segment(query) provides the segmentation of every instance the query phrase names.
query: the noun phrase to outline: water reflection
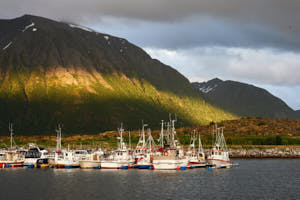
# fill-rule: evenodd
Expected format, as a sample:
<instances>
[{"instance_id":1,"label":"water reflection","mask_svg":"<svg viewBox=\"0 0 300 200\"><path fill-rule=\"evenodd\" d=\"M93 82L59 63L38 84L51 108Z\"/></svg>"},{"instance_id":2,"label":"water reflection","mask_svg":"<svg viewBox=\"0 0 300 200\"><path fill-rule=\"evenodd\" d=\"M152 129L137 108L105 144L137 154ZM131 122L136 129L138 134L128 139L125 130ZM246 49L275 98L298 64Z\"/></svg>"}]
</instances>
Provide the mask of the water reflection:
<instances>
[{"instance_id":1,"label":"water reflection","mask_svg":"<svg viewBox=\"0 0 300 200\"><path fill-rule=\"evenodd\" d=\"M299 171L300 165L300 160L240 160L240 166L229 169L218 169L210 171L206 168L195 169L183 171L171 170L164 171L152 170L137 170L131 169L127 170L71 169L4 169L0 170L0 179L3 184L0 188L0 199L43 199L47 200L60 199L68 199L77 200L86 199L90 200L97 199L201 199L290 199L297 199L300 195L299 187L300 183Z\"/></svg>"}]
</instances>

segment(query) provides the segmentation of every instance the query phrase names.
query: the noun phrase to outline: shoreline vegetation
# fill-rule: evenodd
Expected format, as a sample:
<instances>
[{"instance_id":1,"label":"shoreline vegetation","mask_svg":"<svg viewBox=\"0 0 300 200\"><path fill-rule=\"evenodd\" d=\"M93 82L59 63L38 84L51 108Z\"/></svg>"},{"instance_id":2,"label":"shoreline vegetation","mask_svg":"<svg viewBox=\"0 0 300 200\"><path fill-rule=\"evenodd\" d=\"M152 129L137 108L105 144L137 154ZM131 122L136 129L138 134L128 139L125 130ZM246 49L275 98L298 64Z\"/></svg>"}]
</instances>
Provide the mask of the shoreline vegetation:
<instances>
[{"instance_id":1,"label":"shoreline vegetation","mask_svg":"<svg viewBox=\"0 0 300 200\"><path fill-rule=\"evenodd\" d=\"M230 149L230 154L232 158L300 158L300 120L270 119L254 118L249 117L236 120L231 120L219 122L217 126L225 126L224 133L228 148ZM70 146L70 148L86 148L88 149L95 148L109 149L117 147L117 131L109 131L93 135L84 134L78 135L64 135L63 131L62 146L65 147ZM177 137L182 145L187 148L190 142L190 138L191 132L195 129L197 133L200 133L203 146L207 154L212 145L212 133L215 126L214 122L212 122L208 125L193 127L176 128ZM19 133L16 133L14 139L16 145L20 147L26 146L30 143L36 143L38 146L46 148L55 148L56 144L56 136L54 132L52 136L23 136ZM137 142L138 142L140 130L135 131L130 131L132 148L135 148ZM9 146L10 139L9 136L0 136L0 148L4 148ZM159 136L160 130L152 130L151 133L156 143ZM129 140L129 132L126 130L124 138L128 145Z\"/></svg>"}]
</instances>

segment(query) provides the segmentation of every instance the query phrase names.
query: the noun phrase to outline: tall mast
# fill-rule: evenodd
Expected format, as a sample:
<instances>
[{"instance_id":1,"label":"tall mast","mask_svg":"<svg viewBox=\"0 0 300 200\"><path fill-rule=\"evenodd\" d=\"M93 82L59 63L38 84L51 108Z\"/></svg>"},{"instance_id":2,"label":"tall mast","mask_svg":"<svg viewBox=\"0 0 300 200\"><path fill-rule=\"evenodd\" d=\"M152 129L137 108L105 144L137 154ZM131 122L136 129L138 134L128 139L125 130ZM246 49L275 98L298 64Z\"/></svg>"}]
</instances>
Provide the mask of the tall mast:
<instances>
[{"instance_id":1,"label":"tall mast","mask_svg":"<svg viewBox=\"0 0 300 200\"><path fill-rule=\"evenodd\" d=\"M175 134L176 134L175 127L175 122L177 121L176 116L175 114L175 118L173 121L170 117L171 123L171 131L172 143L172 147L175 148L176 147Z\"/></svg>"},{"instance_id":2,"label":"tall mast","mask_svg":"<svg viewBox=\"0 0 300 200\"><path fill-rule=\"evenodd\" d=\"M153 150L151 149L155 148L155 144L151 134L151 130L149 127L147 130L148 137L147 141L147 145L148 143L149 145L147 148L151 151ZM151 147L153 146L153 148Z\"/></svg>"},{"instance_id":3,"label":"tall mast","mask_svg":"<svg viewBox=\"0 0 300 200\"><path fill-rule=\"evenodd\" d=\"M191 137L190 142L189 151L193 151L191 152L195 153L195 131L194 129L191 133Z\"/></svg>"},{"instance_id":4,"label":"tall mast","mask_svg":"<svg viewBox=\"0 0 300 200\"><path fill-rule=\"evenodd\" d=\"M9 127L10 137L10 147L12 150L13 142L13 124L11 123L9 123Z\"/></svg>"},{"instance_id":5,"label":"tall mast","mask_svg":"<svg viewBox=\"0 0 300 200\"><path fill-rule=\"evenodd\" d=\"M131 135L129 130L129 149L131 152Z\"/></svg>"},{"instance_id":6,"label":"tall mast","mask_svg":"<svg viewBox=\"0 0 300 200\"><path fill-rule=\"evenodd\" d=\"M142 146L144 149L146 144L145 133L145 127L149 125L147 124L143 124L143 121L142 123Z\"/></svg>"},{"instance_id":7,"label":"tall mast","mask_svg":"<svg viewBox=\"0 0 300 200\"><path fill-rule=\"evenodd\" d=\"M120 139L120 149L124 149L125 145L124 147L123 136L123 131L124 131L123 127L123 123L121 123L121 128L119 129Z\"/></svg>"},{"instance_id":8,"label":"tall mast","mask_svg":"<svg viewBox=\"0 0 300 200\"><path fill-rule=\"evenodd\" d=\"M195 144L196 146L196 131L194 128L192 136L193 138L193 147L192 145L193 149L193 153L196 153Z\"/></svg>"},{"instance_id":9,"label":"tall mast","mask_svg":"<svg viewBox=\"0 0 300 200\"><path fill-rule=\"evenodd\" d=\"M203 152L203 149L201 139L200 132L199 135L199 140L198 153Z\"/></svg>"},{"instance_id":10,"label":"tall mast","mask_svg":"<svg viewBox=\"0 0 300 200\"><path fill-rule=\"evenodd\" d=\"M56 129L57 135L57 140L56 151L60 151L61 149L61 128L60 124L58 124L58 128Z\"/></svg>"},{"instance_id":11,"label":"tall mast","mask_svg":"<svg viewBox=\"0 0 300 200\"><path fill-rule=\"evenodd\" d=\"M163 148L164 148L164 146L163 142L164 138L162 137L164 137L163 133L164 129L164 120L161 120L161 127L160 140L160 147Z\"/></svg>"}]
</instances>

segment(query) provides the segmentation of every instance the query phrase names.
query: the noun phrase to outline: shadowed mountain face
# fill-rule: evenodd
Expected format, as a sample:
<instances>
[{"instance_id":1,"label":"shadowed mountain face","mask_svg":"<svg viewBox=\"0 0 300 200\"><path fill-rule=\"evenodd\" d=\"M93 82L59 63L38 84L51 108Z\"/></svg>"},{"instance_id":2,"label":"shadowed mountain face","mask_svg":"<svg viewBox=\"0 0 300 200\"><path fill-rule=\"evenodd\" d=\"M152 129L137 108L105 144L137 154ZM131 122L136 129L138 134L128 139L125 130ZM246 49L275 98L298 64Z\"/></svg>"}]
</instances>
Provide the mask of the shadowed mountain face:
<instances>
[{"instance_id":1,"label":"shadowed mountain face","mask_svg":"<svg viewBox=\"0 0 300 200\"><path fill-rule=\"evenodd\" d=\"M214 105L240 116L252 116L274 118L297 118L296 112L292 109L284 102L280 99L274 96L267 91L261 88L256 87L252 85L242 83L234 81L223 81L217 78L211 80L207 82L197 83L192 83L196 88L205 93L206 98Z\"/></svg>"},{"instance_id":2,"label":"shadowed mountain face","mask_svg":"<svg viewBox=\"0 0 300 200\"><path fill-rule=\"evenodd\" d=\"M97 133L101 131L115 129L122 121L129 128L138 128L142 119L154 128L158 127L161 119L168 119L169 113L177 113L180 125L186 125L206 123L214 119L216 113L223 119L233 119L233 115L213 107L204 101L201 95L189 82L186 78L172 68L163 64L157 60L153 59L140 48L123 39L106 34L98 33L90 29L72 24L62 23L35 16L26 15L19 18L8 20L0 20L0 131L2 135L7 133L7 125L9 121L14 123L17 134L52 134L57 123L64 123L64 133Z\"/></svg>"}]
</instances>

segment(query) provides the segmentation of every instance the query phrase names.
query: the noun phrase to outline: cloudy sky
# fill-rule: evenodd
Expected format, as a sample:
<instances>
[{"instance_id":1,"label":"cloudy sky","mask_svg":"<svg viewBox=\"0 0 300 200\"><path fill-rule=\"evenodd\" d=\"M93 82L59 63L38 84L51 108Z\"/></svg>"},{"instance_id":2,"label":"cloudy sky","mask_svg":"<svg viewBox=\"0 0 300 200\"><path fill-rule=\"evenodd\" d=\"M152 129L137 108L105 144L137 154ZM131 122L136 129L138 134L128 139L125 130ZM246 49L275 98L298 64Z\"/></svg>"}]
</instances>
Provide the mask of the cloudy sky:
<instances>
[{"instance_id":1,"label":"cloudy sky","mask_svg":"<svg viewBox=\"0 0 300 200\"><path fill-rule=\"evenodd\" d=\"M98 31L125 38L131 42L143 48L152 56L175 68L192 81L205 81L217 77L226 80L236 80L256 85L267 89L273 94L283 99L294 109L300 109L300 0L179 0L64 0L28 0L24 1L14 0L0 0L0 18L14 18L26 14L33 14L51 18L57 20L71 22L90 27Z\"/></svg>"}]
</instances>

